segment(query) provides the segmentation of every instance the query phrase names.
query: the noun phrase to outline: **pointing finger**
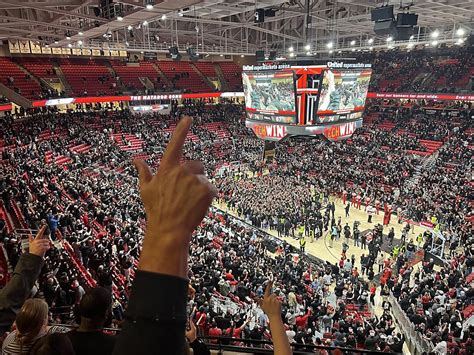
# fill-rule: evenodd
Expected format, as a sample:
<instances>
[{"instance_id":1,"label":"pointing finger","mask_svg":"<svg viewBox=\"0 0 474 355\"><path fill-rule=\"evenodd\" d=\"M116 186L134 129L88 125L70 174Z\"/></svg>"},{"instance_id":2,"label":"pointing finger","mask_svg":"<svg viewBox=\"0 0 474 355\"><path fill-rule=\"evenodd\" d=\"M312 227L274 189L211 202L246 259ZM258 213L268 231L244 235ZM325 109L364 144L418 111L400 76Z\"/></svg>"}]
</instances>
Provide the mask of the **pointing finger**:
<instances>
[{"instance_id":1,"label":"pointing finger","mask_svg":"<svg viewBox=\"0 0 474 355\"><path fill-rule=\"evenodd\" d=\"M38 232L35 238L34 238L35 240L42 239L45 231L46 229L46 225L43 225Z\"/></svg>"},{"instance_id":2,"label":"pointing finger","mask_svg":"<svg viewBox=\"0 0 474 355\"><path fill-rule=\"evenodd\" d=\"M192 123L192 119L188 116L184 116L179 122L177 126L169 143L168 144L163 157L161 161L160 167L164 167L166 168L171 166L178 165L182 156L184 143L189 130Z\"/></svg>"},{"instance_id":3,"label":"pointing finger","mask_svg":"<svg viewBox=\"0 0 474 355\"><path fill-rule=\"evenodd\" d=\"M265 291L265 295L264 293L265 298L269 297L271 293L271 289L273 285L273 282L271 281L270 280L267 284Z\"/></svg>"},{"instance_id":4,"label":"pointing finger","mask_svg":"<svg viewBox=\"0 0 474 355\"><path fill-rule=\"evenodd\" d=\"M142 185L147 182L148 182L152 179L152 175L151 171L149 167L144 160L139 159L135 159L133 162L138 172L140 185Z\"/></svg>"}]
</instances>

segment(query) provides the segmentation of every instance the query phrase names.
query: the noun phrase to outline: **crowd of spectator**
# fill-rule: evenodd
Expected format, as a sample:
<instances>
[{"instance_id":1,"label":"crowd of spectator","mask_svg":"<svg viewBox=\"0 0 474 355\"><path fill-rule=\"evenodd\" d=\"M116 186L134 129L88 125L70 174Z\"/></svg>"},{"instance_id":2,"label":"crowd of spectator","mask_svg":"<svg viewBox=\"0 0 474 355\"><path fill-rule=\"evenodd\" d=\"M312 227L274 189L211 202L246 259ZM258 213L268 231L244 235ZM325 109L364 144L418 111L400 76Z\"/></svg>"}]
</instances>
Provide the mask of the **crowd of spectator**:
<instances>
[{"instance_id":1,"label":"crowd of spectator","mask_svg":"<svg viewBox=\"0 0 474 355\"><path fill-rule=\"evenodd\" d=\"M381 268L387 288L403 301L409 295L408 303L400 306L409 313L425 295L422 291L428 284L431 292L442 291L455 301L445 313L456 321L446 329L441 327L446 317L418 323L430 330L431 340L437 344L456 333L459 313L472 297L464 280L471 268L470 211L467 171L472 157L472 122L461 118L454 127L449 124L437 129L440 118L418 117L435 130L434 135L445 140L433 167L422 169L417 186L406 184L421 164L420 159L406 154L406 150L423 150L418 139L427 138L419 125L397 117L395 130L389 131L379 128L377 122L358 130L351 140L329 144L321 140L291 140L277 146L275 162L267 168L261 165L262 144L242 126L242 106L229 104L215 106L188 103L186 108L173 106L171 115L146 114L138 116L126 111L47 113L17 121L4 119L2 162L2 203L18 225L36 230L45 224L57 247L47 252L37 292L54 312L56 321L71 321L69 310L79 313L85 289L98 285L112 292L113 325L117 328L123 319L142 244L145 215L141 206L135 171L129 160L138 154L154 166L160 162L178 115L193 115L192 139L185 144L185 159L202 161L207 174L218 188L218 198L254 226L273 228L286 235L319 230L319 238L325 230L335 230L338 238L346 231L335 220L334 211L329 207L322 213L329 195L338 195L349 205L354 199L379 208L401 209L405 216L420 221L436 216L446 234L456 267L436 273L429 263L415 278L416 287L408 283L412 271L404 253L395 256L396 273L390 274L391 262ZM241 339L270 339L268 320L255 300L264 293L263 282L272 278L275 293L282 303L282 317L288 338L303 348L309 344L328 344L348 347L363 346L368 349L400 351L404 339L397 332L388 308L379 319L365 311L376 289L371 282L380 253L376 229L361 271L350 257L335 265L318 263L299 253L287 244L269 240L267 235L227 214L212 208L192 239L189 277L193 290L190 294L189 311L200 335L231 336L238 345ZM18 264L22 240L8 232L6 222L1 232L11 264ZM112 136L118 134L122 143L127 146L126 132L144 141L139 153L126 150ZM209 124L217 121L229 135L222 137ZM56 164L48 158L68 157L66 164ZM396 130L405 127L416 136L399 135ZM70 148L86 144L88 149L78 154ZM466 343L471 335L465 331L457 340ZM358 235L357 227L349 228L350 236ZM459 247L466 253L465 259L458 256ZM456 279L450 285L443 276ZM360 276L370 274L369 283ZM432 303L425 311L434 312ZM48 131L48 138L39 138ZM239 162L234 169L230 162Z\"/></svg>"}]
</instances>

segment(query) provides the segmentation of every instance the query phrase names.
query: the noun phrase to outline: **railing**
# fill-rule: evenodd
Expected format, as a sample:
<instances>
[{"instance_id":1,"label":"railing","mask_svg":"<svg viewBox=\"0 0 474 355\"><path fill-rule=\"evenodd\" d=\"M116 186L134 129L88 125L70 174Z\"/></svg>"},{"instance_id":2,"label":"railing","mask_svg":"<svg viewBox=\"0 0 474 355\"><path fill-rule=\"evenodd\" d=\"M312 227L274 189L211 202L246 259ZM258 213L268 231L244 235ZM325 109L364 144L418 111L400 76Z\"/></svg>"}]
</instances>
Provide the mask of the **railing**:
<instances>
[{"instance_id":1,"label":"railing","mask_svg":"<svg viewBox=\"0 0 474 355\"><path fill-rule=\"evenodd\" d=\"M271 341L235 338L229 337L223 337L203 336L197 338L205 342L209 350L217 350L219 354L225 354L226 352L239 353L262 354L274 354L273 345ZM294 354L313 354L318 350L326 350L328 355L355 354L377 354L392 355L399 354L394 352L386 352L363 349L338 347L332 346L321 346L309 344L304 344L292 343L291 346ZM103 331L110 334L117 335L121 330L117 328L103 328ZM76 326L68 324L54 324L67 328L75 329ZM235 343L244 344L246 345L230 345Z\"/></svg>"},{"instance_id":2,"label":"railing","mask_svg":"<svg viewBox=\"0 0 474 355\"><path fill-rule=\"evenodd\" d=\"M404 334L407 347L412 355L420 355L425 352L428 353L432 350L434 346L429 340L425 339L421 336L421 333L414 329L414 325L408 318L404 311L400 307L396 298L395 298L391 292L389 298L392 305L392 313L402 333Z\"/></svg>"}]
</instances>

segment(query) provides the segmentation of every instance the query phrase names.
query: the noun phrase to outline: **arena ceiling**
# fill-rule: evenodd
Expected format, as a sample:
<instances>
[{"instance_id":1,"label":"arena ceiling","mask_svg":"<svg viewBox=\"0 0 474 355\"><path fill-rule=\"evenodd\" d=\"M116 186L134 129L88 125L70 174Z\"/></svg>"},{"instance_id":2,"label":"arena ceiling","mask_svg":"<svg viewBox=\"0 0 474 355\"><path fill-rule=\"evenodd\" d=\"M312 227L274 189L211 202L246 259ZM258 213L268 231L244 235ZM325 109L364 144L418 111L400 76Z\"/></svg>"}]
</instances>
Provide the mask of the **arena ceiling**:
<instances>
[{"instance_id":1,"label":"arena ceiling","mask_svg":"<svg viewBox=\"0 0 474 355\"><path fill-rule=\"evenodd\" d=\"M386 38L375 36L369 12L383 1L369 0L255 0L155 0L152 9L146 8L144 0L114 0L123 11L122 16L109 19L96 16L94 10L98 5L99 0L0 0L0 39L23 39L36 40L51 46L80 46L116 48L125 47L133 51L166 51L170 45L176 45L182 50L191 45L200 53L253 54L259 48L268 51L276 49L280 55L292 47L299 51L306 51L309 43L312 52L337 49L348 50L352 48L366 49L369 45L367 41L372 38L371 47L386 47ZM460 27L464 37L470 33L474 22L474 0L414 0L409 10L418 14L419 18L414 40L423 43L430 41L430 34L437 29L439 33L437 43L453 42L459 34ZM275 17L267 17L262 25L254 23L255 8L276 9ZM412 1L389 0L384 2L394 5L397 13L400 6L410 5Z\"/></svg>"}]
</instances>

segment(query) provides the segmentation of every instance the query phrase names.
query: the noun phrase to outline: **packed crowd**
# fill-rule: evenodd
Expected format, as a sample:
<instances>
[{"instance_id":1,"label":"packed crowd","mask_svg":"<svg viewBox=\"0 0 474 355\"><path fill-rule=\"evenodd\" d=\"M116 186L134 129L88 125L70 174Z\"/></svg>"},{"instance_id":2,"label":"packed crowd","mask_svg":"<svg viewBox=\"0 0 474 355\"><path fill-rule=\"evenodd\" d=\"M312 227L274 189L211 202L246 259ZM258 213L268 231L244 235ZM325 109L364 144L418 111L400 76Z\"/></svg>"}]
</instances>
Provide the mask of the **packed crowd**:
<instances>
[{"instance_id":1,"label":"packed crowd","mask_svg":"<svg viewBox=\"0 0 474 355\"><path fill-rule=\"evenodd\" d=\"M398 206L410 217L420 221L436 215L449 237L449 246L468 246L470 225L464 220L470 213L466 168L471 158L472 136L467 133L472 127L468 120L460 120L456 130L447 127L449 133L436 161L436 174L427 169L423 171L418 185L410 187L404 182L413 175L420 161L403 153L408 149L421 149L417 137L408 137L379 129L376 124L360 129L349 141L330 144L320 141L292 141L278 145L275 163L264 172L261 165L262 147L241 124L242 108L236 105L207 106L197 104L172 108L173 114L134 116L127 111L54 114L46 114L21 121L5 120L2 180L2 203L20 226L37 230L46 222L52 239L61 247L47 252L38 292L53 310L57 321L70 321L69 310L77 310L86 288L97 284L112 292L114 322L116 326L122 320L141 247L145 216L140 204L134 169L129 162L131 157L139 155L155 166L160 161L178 115L189 114L196 120L191 132L194 138L185 144L185 158L202 161L207 173L219 189L219 198L252 224L294 234L302 226L307 230L338 228L329 207L324 216L320 213L322 196L339 194L380 206L389 205ZM328 339L332 345L352 347L359 345L372 349L399 351L404 339L394 331L393 319L388 311L379 319L350 312L345 305L351 303L364 310L375 288L360 278L359 273L373 273L380 249L375 237L371 243L364 270L357 270L350 258L337 265L323 265L302 256L286 244L268 245L260 232L224 213L212 210L198 230L192 242L190 279L193 289L189 310L201 335L227 335L235 338L268 339L268 322L254 299L263 294L263 282L270 274L277 295L282 301L283 319L288 337L299 344L318 344ZM2 231L10 263L17 264L22 243L18 238L9 234L5 223ZM118 134L122 143L128 144L124 132L144 141L140 152L124 151L111 134ZM207 124L220 121L221 128L231 134L223 138ZM70 158L64 166L51 163L47 156ZM387 285L391 290L400 283L406 290L406 276ZM453 309L460 310L471 298L467 297L456 303ZM86 144L87 150L78 154L69 148ZM470 269L466 259L459 264L464 266L464 277ZM238 162L237 173L228 166L228 162ZM430 273L419 276L424 285ZM51 134L45 139L39 136L46 130ZM454 166L445 167L446 161L456 162ZM454 298L462 298L461 289ZM334 285L334 295L328 288Z\"/></svg>"},{"instance_id":2,"label":"packed crowd","mask_svg":"<svg viewBox=\"0 0 474 355\"><path fill-rule=\"evenodd\" d=\"M396 53L392 52L378 52L374 54L366 54L362 56L362 59L372 62L375 74L371 81L370 91L395 92L430 92L434 93L445 92L456 92L469 91L467 85L469 82L469 77L472 73L472 55L467 48L451 48L441 49L431 53L429 49L413 51L410 57L401 52ZM463 79L468 76L467 80Z\"/></svg>"}]
</instances>

